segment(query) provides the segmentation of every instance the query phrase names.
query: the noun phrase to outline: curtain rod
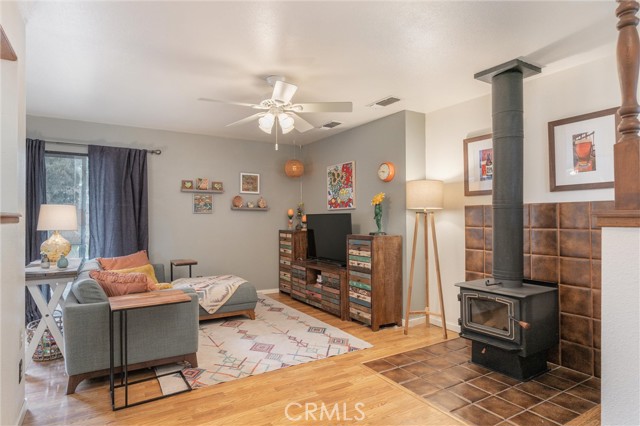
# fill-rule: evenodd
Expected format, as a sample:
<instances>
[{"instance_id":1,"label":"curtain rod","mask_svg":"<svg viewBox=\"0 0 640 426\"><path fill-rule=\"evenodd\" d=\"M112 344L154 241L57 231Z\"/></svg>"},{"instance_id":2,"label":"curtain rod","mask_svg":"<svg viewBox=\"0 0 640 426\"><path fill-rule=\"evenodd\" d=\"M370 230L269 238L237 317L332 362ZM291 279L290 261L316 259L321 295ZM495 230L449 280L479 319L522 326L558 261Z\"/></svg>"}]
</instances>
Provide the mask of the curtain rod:
<instances>
[{"instance_id":1,"label":"curtain rod","mask_svg":"<svg viewBox=\"0 0 640 426\"><path fill-rule=\"evenodd\" d=\"M88 146L93 144L74 142L67 142L59 141L45 140L45 143L49 143L65 145L84 146ZM162 151L160 149L156 149L154 150L147 150L147 154L157 155L161 155ZM125 148L123 147L118 147L121 148Z\"/></svg>"}]
</instances>

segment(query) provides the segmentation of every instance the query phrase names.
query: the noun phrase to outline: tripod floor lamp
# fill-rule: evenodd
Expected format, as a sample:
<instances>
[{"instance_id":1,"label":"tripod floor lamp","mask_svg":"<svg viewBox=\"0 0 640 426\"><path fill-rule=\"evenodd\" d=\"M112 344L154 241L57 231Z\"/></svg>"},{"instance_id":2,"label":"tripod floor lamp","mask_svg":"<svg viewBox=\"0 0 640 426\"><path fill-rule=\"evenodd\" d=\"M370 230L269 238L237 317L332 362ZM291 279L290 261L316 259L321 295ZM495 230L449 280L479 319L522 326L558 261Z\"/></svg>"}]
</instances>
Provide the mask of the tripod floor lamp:
<instances>
[{"instance_id":1,"label":"tripod floor lamp","mask_svg":"<svg viewBox=\"0 0 640 426\"><path fill-rule=\"evenodd\" d=\"M410 314L421 314L426 316L426 325L430 324L430 315L441 317L442 323L443 337L447 339L446 321L445 316L437 242L434 214L434 210L443 209L443 182L435 180L417 180L407 182L406 191L407 210L416 210L410 271L409 286L407 297L404 334L408 334ZM424 310L416 311L411 311L411 301L413 290L416 250L420 220L420 216L423 216L425 262L425 297L426 301ZM430 222L436 272L440 312L433 312L430 307L429 298L429 277L428 222Z\"/></svg>"}]
</instances>

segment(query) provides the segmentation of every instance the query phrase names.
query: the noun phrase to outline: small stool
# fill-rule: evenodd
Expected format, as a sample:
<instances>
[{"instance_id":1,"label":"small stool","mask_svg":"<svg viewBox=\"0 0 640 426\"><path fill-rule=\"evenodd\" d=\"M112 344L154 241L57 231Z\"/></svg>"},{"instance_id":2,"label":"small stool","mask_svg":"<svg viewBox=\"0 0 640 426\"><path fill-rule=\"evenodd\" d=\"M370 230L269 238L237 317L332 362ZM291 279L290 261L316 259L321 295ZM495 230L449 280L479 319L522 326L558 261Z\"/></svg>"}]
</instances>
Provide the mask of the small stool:
<instances>
[{"instance_id":1,"label":"small stool","mask_svg":"<svg viewBox=\"0 0 640 426\"><path fill-rule=\"evenodd\" d=\"M170 260L171 267L170 268L170 274L171 282L173 282L173 269L175 265L177 267L182 266L189 266L189 276L191 279L192 275L192 266L197 264L199 263L195 260L191 259L174 259Z\"/></svg>"}]
</instances>

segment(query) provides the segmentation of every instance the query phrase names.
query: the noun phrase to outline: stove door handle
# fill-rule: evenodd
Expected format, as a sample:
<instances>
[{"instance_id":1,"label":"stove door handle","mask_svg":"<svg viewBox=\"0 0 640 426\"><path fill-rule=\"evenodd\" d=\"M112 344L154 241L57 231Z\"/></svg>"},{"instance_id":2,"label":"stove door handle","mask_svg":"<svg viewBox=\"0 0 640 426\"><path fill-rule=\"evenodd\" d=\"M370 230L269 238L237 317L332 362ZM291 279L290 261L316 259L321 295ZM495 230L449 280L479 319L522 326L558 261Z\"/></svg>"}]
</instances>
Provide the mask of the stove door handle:
<instances>
[{"instance_id":1,"label":"stove door handle","mask_svg":"<svg viewBox=\"0 0 640 426\"><path fill-rule=\"evenodd\" d=\"M523 321L518 320L512 316L507 317L522 328L526 330L530 329L531 325L530 323Z\"/></svg>"}]
</instances>

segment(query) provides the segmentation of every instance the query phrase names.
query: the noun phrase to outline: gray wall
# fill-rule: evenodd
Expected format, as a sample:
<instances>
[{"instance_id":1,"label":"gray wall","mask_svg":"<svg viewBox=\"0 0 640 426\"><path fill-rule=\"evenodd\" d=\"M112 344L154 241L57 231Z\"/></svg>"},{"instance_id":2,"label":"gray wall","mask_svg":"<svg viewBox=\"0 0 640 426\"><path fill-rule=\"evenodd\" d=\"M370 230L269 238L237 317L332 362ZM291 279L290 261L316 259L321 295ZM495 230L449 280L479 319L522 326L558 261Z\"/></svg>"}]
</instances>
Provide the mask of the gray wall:
<instances>
[{"instance_id":1,"label":"gray wall","mask_svg":"<svg viewBox=\"0 0 640 426\"><path fill-rule=\"evenodd\" d=\"M167 269L172 258L192 258L199 261L193 272L198 275L206 275L230 273L244 277L263 290L277 288L277 230L287 227L286 211L304 200L306 213L326 213L326 166L353 160L356 164L356 209L340 211L352 213L354 232L367 234L376 230L371 199L378 192L386 192L383 208L383 230L390 234L402 235L406 246L403 255L407 267L407 233L413 231L413 214L409 218L405 209L405 184L408 175L411 179L424 178L424 114L403 111L306 146L299 150L290 145L280 145L280 151L274 151L274 145L173 132L31 116L27 116L27 137L55 141L131 147L162 150L162 156L149 156L150 254L152 261L164 263ZM213 194L214 206L212 215L192 215L192 195L179 192L180 180L202 177L224 182L225 194ZM261 173L261 195L269 202L270 212L230 211L231 199L239 193L239 172ZM285 161L293 157L302 158L305 165L305 175L298 179L287 178L284 172ZM378 165L385 161L394 162L397 174L393 181L386 183L377 178ZM423 288L417 288L415 293L416 307L419 307ZM244 199L257 200L258 195L241 194ZM176 276L185 275L187 268L178 268ZM405 270L405 296L407 274ZM54 149L65 148L61 144Z\"/></svg>"},{"instance_id":2,"label":"gray wall","mask_svg":"<svg viewBox=\"0 0 640 426\"><path fill-rule=\"evenodd\" d=\"M414 215L406 211L405 184L408 179L420 179L425 177L425 114L408 111L402 111L397 113L306 146L302 149L305 165L304 188L304 200L307 213L327 213L326 186L326 170L328 166L352 160L356 163L356 208L349 210L337 210L337 212L348 212L352 214L353 232L367 234L377 229L373 217L372 197L379 192L384 192L386 196L383 205L383 230L389 234L402 235L404 244L403 256L404 262L404 300L406 300L406 291L408 279L408 264L407 259L411 252L407 235L412 235ZM397 176L390 182L383 182L377 176L378 165L386 161L394 162ZM417 285L414 292L414 308L424 308L424 285ZM425 259L422 253L418 259Z\"/></svg>"},{"instance_id":3,"label":"gray wall","mask_svg":"<svg viewBox=\"0 0 640 426\"><path fill-rule=\"evenodd\" d=\"M390 234L404 234L404 228L400 218L404 216L405 196L404 192L405 158L405 112L400 112L303 147L303 153L305 166L304 187L304 194L306 213L328 213L326 195L327 188L326 171L328 166L349 161L355 161L355 172L356 208L347 210L332 210L336 212L347 212L352 214L353 232L367 234L377 229L373 217L372 197L379 192L385 192L386 197L383 203L383 230ZM383 182L377 176L378 165L386 161L394 162L397 176L390 182Z\"/></svg>"},{"instance_id":4,"label":"gray wall","mask_svg":"<svg viewBox=\"0 0 640 426\"><path fill-rule=\"evenodd\" d=\"M162 154L149 156L148 162L150 227L150 256L153 262L164 263L168 273L170 258L194 258L200 263L194 267L194 275L233 274L241 276L255 284L258 289L272 289L277 287L278 254L277 249L277 230L287 226L286 210L297 205L300 195L299 182L284 175L284 164L292 153L291 147L282 147L277 152L271 144L223 139L197 135L102 124L27 116L27 137L55 141L72 141L91 144L109 145L162 150ZM224 182L225 194L213 194L213 214L192 214L192 194L180 192L181 180L202 177ZM241 194L244 199L256 201L259 195L266 199L271 209L267 212L230 211L232 197L239 194L239 172L252 172L261 174L260 195ZM184 267L175 270L178 277L187 273L188 269Z\"/></svg>"}]
</instances>

